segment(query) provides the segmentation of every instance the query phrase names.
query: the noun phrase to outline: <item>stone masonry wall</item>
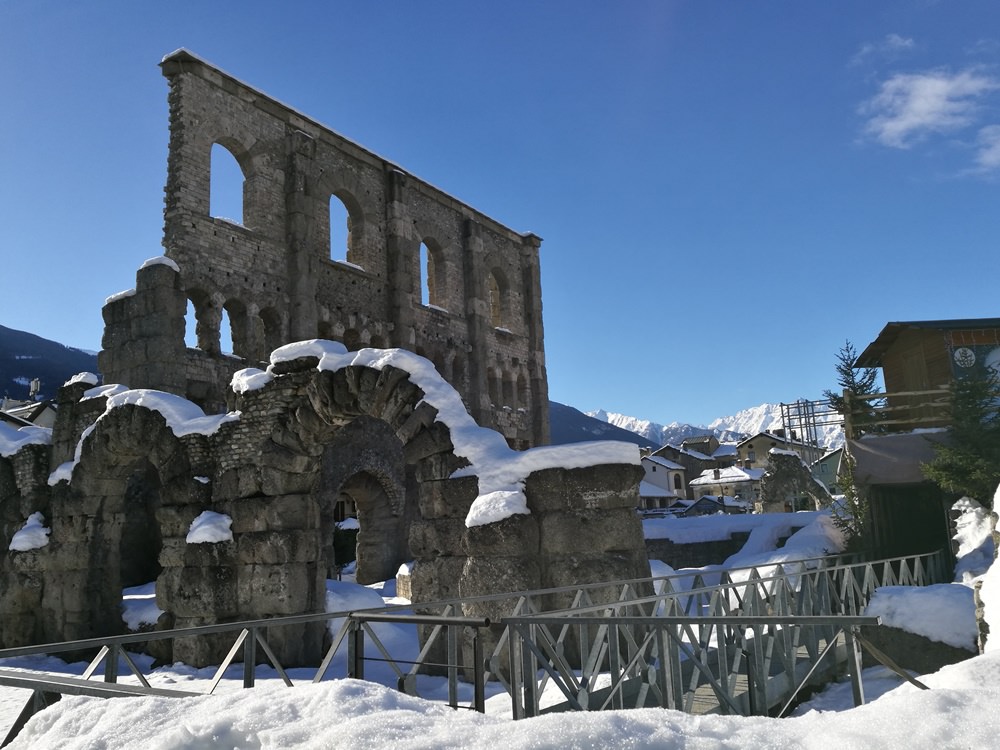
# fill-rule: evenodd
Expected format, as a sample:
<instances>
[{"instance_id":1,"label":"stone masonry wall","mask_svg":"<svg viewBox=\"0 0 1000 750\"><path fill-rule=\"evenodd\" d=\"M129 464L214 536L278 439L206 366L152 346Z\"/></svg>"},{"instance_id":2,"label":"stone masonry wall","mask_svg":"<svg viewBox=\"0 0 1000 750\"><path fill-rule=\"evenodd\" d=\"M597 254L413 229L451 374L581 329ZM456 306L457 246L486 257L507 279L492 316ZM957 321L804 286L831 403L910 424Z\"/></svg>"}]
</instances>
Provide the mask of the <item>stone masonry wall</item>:
<instances>
[{"instance_id":1,"label":"stone masonry wall","mask_svg":"<svg viewBox=\"0 0 1000 750\"><path fill-rule=\"evenodd\" d=\"M538 237L511 230L319 124L182 50L166 57L160 66L169 83L170 138L164 217L164 252L181 267L179 278L139 282L134 297L116 300L105 308L106 334L99 364L106 380L181 393L212 411L223 402L226 378L237 366L255 366L280 344L314 338L337 339L352 349L368 346L406 348L428 357L459 391L477 422L500 430L513 446L521 448L548 443L548 399L542 327ZM242 224L210 216L211 152L216 143L231 152L245 177ZM330 248L330 201L346 208L350 223L348 248ZM198 351L184 348L184 316L189 300L195 309ZM229 318L236 364L219 350L223 311ZM430 259L430 278L421 282L421 245Z\"/></svg>"},{"instance_id":2,"label":"stone masonry wall","mask_svg":"<svg viewBox=\"0 0 1000 750\"><path fill-rule=\"evenodd\" d=\"M464 520L480 489L476 476L452 477L467 461L455 454L449 430L404 370L353 366L318 372L316 357L305 357L272 367L273 380L257 390L227 394L227 406L239 415L210 433L176 433L158 411L132 403L105 410L106 398L85 398L81 384L63 387L59 395L62 413L50 446L27 446L0 461L0 515L5 546L30 512L41 511L51 531L46 547L9 553L0 561L0 647L121 633L120 601L123 587L155 580L161 629L323 611L326 580L335 566L333 539L335 502L346 491L357 504L360 527L357 549L358 580L385 580L405 562L414 561L411 594L415 603L649 576L640 522L633 511L642 469L632 464L535 471L524 483L530 513L469 529ZM266 637L284 665L315 663L323 652L325 628L319 624L271 629ZM176 641L170 653L159 647L156 656L197 665L216 664L230 646L225 637ZM213 543L188 543L191 524L206 509L229 516L233 540ZM48 484L55 454L77 453L70 479ZM504 606L468 604L469 615L503 616ZM552 608L568 603L554 596Z\"/></svg>"}]
</instances>

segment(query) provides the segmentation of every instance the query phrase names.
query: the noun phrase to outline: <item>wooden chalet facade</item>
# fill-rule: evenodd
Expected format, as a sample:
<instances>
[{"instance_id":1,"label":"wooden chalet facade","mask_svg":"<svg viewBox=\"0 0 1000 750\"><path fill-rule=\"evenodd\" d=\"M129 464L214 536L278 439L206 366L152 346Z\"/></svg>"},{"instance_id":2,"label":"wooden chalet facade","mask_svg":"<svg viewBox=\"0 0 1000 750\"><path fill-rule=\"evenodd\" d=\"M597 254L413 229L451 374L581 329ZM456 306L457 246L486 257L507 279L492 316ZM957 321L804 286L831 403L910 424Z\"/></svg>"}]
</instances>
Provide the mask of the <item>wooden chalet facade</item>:
<instances>
[{"instance_id":1,"label":"wooden chalet facade","mask_svg":"<svg viewBox=\"0 0 1000 750\"><path fill-rule=\"evenodd\" d=\"M987 367L1000 368L1000 318L889 323L855 360L855 367L881 368L885 387L885 404L872 410L874 429L857 429L857 425L845 424L846 446L855 463L854 481L867 491L871 513L872 536L879 553L892 556L952 549L951 506L957 499L923 477L921 466L934 458L934 442L947 441L950 418L949 386L956 380ZM976 498L985 504L990 498Z\"/></svg>"}]
</instances>

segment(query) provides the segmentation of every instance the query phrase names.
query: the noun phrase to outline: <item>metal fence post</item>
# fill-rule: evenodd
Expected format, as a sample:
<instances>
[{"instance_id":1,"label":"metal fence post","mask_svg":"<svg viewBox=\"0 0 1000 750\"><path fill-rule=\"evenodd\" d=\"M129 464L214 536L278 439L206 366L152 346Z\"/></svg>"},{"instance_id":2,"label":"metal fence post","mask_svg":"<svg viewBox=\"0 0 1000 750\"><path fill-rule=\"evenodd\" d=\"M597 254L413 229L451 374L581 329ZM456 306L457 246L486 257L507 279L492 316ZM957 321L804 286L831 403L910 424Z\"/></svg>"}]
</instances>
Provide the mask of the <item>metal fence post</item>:
<instances>
[{"instance_id":1,"label":"metal fence post","mask_svg":"<svg viewBox=\"0 0 1000 750\"><path fill-rule=\"evenodd\" d=\"M244 688L250 688L254 687L255 681L256 648L257 644L257 628L250 628L244 642L243 665L243 684Z\"/></svg>"},{"instance_id":2,"label":"metal fence post","mask_svg":"<svg viewBox=\"0 0 1000 750\"><path fill-rule=\"evenodd\" d=\"M477 712L481 713L485 713L485 664L480 636L481 632L479 628L472 628L472 649L474 692L474 707Z\"/></svg>"},{"instance_id":3,"label":"metal fence post","mask_svg":"<svg viewBox=\"0 0 1000 750\"><path fill-rule=\"evenodd\" d=\"M844 628L845 642L847 649L848 667L851 679L853 697L855 706L859 706L865 703L864 691L861 674L862 668L862 655L860 642L855 636L858 629L854 626Z\"/></svg>"},{"instance_id":4,"label":"metal fence post","mask_svg":"<svg viewBox=\"0 0 1000 750\"><path fill-rule=\"evenodd\" d=\"M118 675L118 668L120 644L110 644L108 647L108 652L105 657L105 668L104 681L108 683L116 683Z\"/></svg>"},{"instance_id":5,"label":"metal fence post","mask_svg":"<svg viewBox=\"0 0 1000 750\"><path fill-rule=\"evenodd\" d=\"M348 656L347 663L348 677L358 679L364 679L364 633L362 624L354 618L349 616L348 645Z\"/></svg>"}]
</instances>

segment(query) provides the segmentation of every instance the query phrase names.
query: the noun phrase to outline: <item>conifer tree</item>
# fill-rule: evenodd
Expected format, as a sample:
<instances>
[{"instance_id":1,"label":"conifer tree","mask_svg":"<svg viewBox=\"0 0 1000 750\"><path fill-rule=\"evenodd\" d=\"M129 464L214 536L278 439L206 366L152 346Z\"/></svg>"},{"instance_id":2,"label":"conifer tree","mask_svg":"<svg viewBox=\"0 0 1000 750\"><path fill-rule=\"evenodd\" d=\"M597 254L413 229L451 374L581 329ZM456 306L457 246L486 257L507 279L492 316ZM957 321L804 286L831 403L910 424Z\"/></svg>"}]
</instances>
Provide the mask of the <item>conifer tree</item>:
<instances>
[{"instance_id":1,"label":"conifer tree","mask_svg":"<svg viewBox=\"0 0 1000 750\"><path fill-rule=\"evenodd\" d=\"M948 430L950 442L935 444L935 458L922 466L923 474L946 491L966 495L975 499L986 507L991 507L1000 479L1000 379L994 369L988 368L954 380L950 387L952 402L952 423Z\"/></svg>"},{"instance_id":2,"label":"conifer tree","mask_svg":"<svg viewBox=\"0 0 1000 750\"><path fill-rule=\"evenodd\" d=\"M858 355L851 341L846 341L837 354L835 369L838 376L838 384L841 388L839 394L829 389L823 392L824 397L828 399L833 409L842 415L851 425L855 437L861 434L877 431L875 409L882 405L883 400L867 398L879 393L877 385L878 372L876 368L856 368L855 363ZM848 394L848 399L843 396L845 390Z\"/></svg>"}]
</instances>

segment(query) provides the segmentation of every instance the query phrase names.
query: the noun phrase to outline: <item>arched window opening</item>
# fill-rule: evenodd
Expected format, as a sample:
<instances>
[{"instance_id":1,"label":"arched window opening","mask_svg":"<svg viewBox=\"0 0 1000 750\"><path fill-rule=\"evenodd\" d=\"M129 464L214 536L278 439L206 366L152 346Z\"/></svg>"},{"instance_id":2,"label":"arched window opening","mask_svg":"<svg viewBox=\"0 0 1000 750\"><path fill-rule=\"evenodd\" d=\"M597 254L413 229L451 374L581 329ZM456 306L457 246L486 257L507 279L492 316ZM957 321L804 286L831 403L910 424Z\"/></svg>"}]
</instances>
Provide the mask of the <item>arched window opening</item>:
<instances>
[{"instance_id":1,"label":"arched window opening","mask_svg":"<svg viewBox=\"0 0 1000 750\"><path fill-rule=\"evenodd\" d=\"M143 461L126 480L123 498L121 535L119 543L119 553L121 584L122 588L134 587L155 581L161 571L159 556L163 541L154 515L160 504L160 483L159 474L148 461Z\"/></svg>"},{"instance_id":2,"label":"arched window opening","mask_svg":"<svg viewBox=\"0 0 1000 750\"><path fill-rule=\"evenodd\" d=\"M352 223L350 214L346 205L335 195L331 195L329 204L330 256L331 260L346 261L352 261Z\"/></svg>"},{"instance_id":3,"label":"arched window opening","mask_svg":"<svg viewBox=\"0 0 1000 750\"><path fill-rule=\"evenodd\" d=\"M680 474L674 474L674 489L682 489L683 486Z\"/></svg>"},{"instance_id":4,"label":"arched window opening","mask_svg":"<svg viewBox=\"0 0 1000 750\"><path fill-rule=\"evenodd\" d=\"M245 176L234 155L225 147L216 142L211 149L210 174L210 205L209 212L212 217L224 219L239 225L244 224L244 196Z\"/></svg>"},{"instance_id":5,"label":"arched window opening","mask_svg":"<svg viewBox=\"0 0 1000 750\"><path fill-rule=\"evenodd\" d=\"M317 334L318 338L328 340L333 340L333 329L332 324L328 321L319 321L317 329Z\"/></svg>"},{"instance_id":6,"label":"arched window opening","mask_svg":"<svg viewBox=\"0 0 1000 750\"><path fill-rule=\"evenodd\" d=\"M188 299L187 304L185 318L185 346L189 348L198 348L197 321L197 315L195 306L192 300Z\"/></svg>"},{"instance_id":7,"label":"arched window opening","mask_svg":"<svg viewBox=\"0 0 1000 750\"><path fill-rule=\"evenodd\" d=\"M494 269L489 275L487 281L487 292L490 320L493 328L505 329L509 321L509 312L508 287L506 279L498 269Z\"/></svg>"},{"instance_id":8,"label":"arched window opening","mask_svg":"<svg viewBox=\"0 0 1000 750\"><path fill-rule=\"evenodd\" d=\"M228 308L224 307L221 312L220 333L220 352L227 355L231 355L234 353L233 338L233 329Z\"/></svg>"},{"instance_id":9,"label":"arched window opening","mask_svg":"<svg viewBox=\"0 0 1000 750\"><path fill-rule=\"evenodd\" d=\"M185 342L187 346L200 349L209 353L217 353L219 344L219 310L214 307L209 296L202 291L196 289L188 291L188 304L185 325Z\"/></svg>"},{"instance_id":10,"label":"arched window opening","mask_svg":"<svg viewBox=\"0 0 1000 750\"><path fill-rule=\"evenodd\" d=\"M435 274L435 260L434 255L428 246L425 242L421 242L419 251L420 253L420 278L421 304L426 306L433 305L438 305L439 300L437 294Z\"/></svg>"},{"instance_id":11,"label":"arched window opening","mask_svg":"<svg viewBox=\"0 0 1000 750\"><path fill-rule=\"evenodd\" d=\"M407 553L399 548L399 540L395 533L395 517L392 512L392 503L385 486L371 473L362 471L347 479L340 487L332 507L332 556L333 565L328 575L338 572L344 578L352 578L363 584L385 580L395 572Z\"/></svg>"}]
</instances>

